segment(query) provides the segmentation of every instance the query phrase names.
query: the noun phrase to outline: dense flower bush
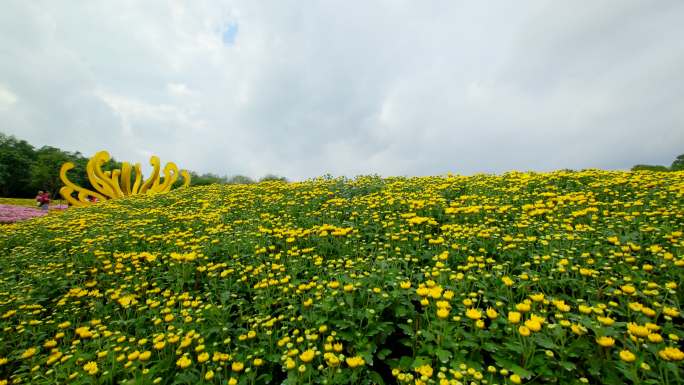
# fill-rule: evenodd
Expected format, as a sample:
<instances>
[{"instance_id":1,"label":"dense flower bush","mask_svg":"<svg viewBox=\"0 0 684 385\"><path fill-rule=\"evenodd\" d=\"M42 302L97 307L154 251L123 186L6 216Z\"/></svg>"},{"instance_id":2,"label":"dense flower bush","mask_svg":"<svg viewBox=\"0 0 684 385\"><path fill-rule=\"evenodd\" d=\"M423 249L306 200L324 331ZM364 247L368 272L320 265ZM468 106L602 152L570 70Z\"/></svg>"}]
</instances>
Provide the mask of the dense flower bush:
<instances>
[{"instance_id":1,"label":"dense flower bush","mask_svg":"<svg viewBox=\"0 0 684 385\"><path fill-rule=\"evenodd\" d=\"M35 200L25 199L13 199L1 198L0 203L0 223L4 224L7 223L11 223L42 216L47 215L47 212L35 207ZM49 204L49 211L61 210L65 210L69 207L65 204ZM29 203L33 203L33 205L29 207Z\"/></svg>"},{"instance_id":2,"label":"dense flower bush","mask_svg":"<svg viewBox=\"0 0 684 385\"><path fill-rule=\"evenodd\" d=\"M681 340L684 336L682 313L684 269L684 173L582 171L463 177L321 179L299 183L268 182L250 185L208 186L116 200L2 227L0 239L0 383L279 384L395 383L400 384L500 384L507 383L677 384L683 381Z\"/></svg>"},{"instance_id":3,"label":"dense flower bush","mask_svg":"<svg viewBox=\"0 0 684 385\"><path fill-rule=\"evenodd\" d=\"M42 216L48 213L34 207L19 206L15 205L4 204L0 204L0 223L11 223L19 221Z\"/></svg>"}]
</instances>

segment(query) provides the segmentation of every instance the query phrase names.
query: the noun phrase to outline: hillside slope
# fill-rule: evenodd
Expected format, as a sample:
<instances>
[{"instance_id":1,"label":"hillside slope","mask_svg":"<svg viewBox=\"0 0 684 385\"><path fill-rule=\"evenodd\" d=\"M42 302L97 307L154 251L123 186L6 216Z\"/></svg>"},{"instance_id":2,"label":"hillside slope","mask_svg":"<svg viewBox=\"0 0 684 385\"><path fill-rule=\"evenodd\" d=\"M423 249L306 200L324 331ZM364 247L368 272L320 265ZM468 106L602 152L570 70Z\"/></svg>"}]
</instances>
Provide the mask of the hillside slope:
<instances>
[{"instance_id":1,"label":"hillside slope","mask_svg":"<svg viewBox=\"0 0 684 385\"><path fill-rule=\"evenodd\" d=\"M684 173L586 171L463 177L323 179L300 183L266 183L192 188L155 196L136 196L0 228L0 378L34 384L75 383L221 383L395 383L566 383L619 384L632 382L675 383L684 378L677 338L684 338L681 316L684 279Z\"/></svg>"}]
</instances>

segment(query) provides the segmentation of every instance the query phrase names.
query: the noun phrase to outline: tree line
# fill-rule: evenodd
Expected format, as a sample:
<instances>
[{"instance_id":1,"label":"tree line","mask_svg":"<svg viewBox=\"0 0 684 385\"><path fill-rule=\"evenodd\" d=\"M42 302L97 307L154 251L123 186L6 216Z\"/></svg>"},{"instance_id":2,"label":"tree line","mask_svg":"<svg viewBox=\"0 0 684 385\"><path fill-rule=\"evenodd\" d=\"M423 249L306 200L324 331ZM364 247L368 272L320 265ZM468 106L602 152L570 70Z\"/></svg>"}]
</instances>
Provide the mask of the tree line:
<instances>
[{"instance_id":1,"label":"tree line","mask_svg":"<svg viewBox=\"0 0 684 385\"><path fill-rule=\"evenodd\" d=\"M48 146L36 148L26 141L0 132L0 197L25 198L35 197L37 190L49 191L52 197L57 197L59 190L63 185L59 177L59 173L62 163L71 162L75 164L75 168L69 171L69 179L76 184L89 189L93 190L86 173L86 165L89 158L78 152L71 152ZM210 173L200 174L191 170L191 185L226 184L243 184L256 183L254 179L244 175L222 176ZM122 167L120 162L113 158L101 168L106 171ZM258 181L273 180L288 181L284 177L268 174ZM182 185L182 180L177 180L175 187Z\"/></svg>"},{"instance_id":2,"label":"tree line","mask_svg":"<svg viewBox=\"0 0 684 385\"><path fill-rule=\"evenodd\" d=\"M679 171L684 170L684 154L681 154L675 158L675 159L669 167L662 165L650 165L640 164L633 166L631 170L634 171L644 170L653 171Z\"/></svg>"}]
</instances>

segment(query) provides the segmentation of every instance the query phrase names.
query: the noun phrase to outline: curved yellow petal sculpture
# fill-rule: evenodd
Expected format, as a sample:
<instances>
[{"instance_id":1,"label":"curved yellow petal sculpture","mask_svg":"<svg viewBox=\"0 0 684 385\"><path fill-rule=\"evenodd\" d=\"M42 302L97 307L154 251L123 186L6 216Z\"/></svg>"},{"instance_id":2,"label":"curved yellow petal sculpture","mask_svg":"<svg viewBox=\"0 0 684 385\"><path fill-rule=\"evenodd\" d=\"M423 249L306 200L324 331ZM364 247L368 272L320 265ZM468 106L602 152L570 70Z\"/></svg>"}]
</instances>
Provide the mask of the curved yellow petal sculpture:
<instances>
[{"instance_id":1,"label":"curved yellow petal sculpture","mask_svg":"<svg viewBox=\"0 0 684 385\"><path fill-rule=\"evenodd\" d=\"M66 174L69 170L75 167L74 163L68 162L64 163L60 170L60 178L66 186L59 190L60 192L71 205L80 206L84 203L86 204L89 203L88 197L94 197L103 200L107 199L106 197L98 193L81 187L75 184L69 180ZM71 197L71 195L75 190L78 194L79 198L78 202L83 203L81 204L73 203L74 198ZM65 195L65 191L66 193L72 199L67 199Z\"/></svg>"},{"instance_id":2,"label":"curved yellow petal sculpture","mask_svg":"<svg viewBox=\"0 0 684 385\"><path fill-rule=\"evenodd\" d=\"M74 199L71 195L74 191L71 187L64 186L60 189L60 193L69 204L76 207L81 207L85 205L84 203L78 200Z\"/></svg>"},{"instance_id":3,"label":"curved yellow petal sculpture","mask_svg":"<svg viewBox=\"0 0 684 385\"><path fill-rule=\"evenodd\" d=\"M138 194L142 179L142 176L141 167L140 163L136 163L135 166L135 179L133 187L131 192L133 195Z\"/></svg>"},{"instance_id":4,"label":"curved yellow petal sculpture","mask_svg":"<svg viewBox=\"0 0 684 385\"><path fill-rule=\"evenodd\" d=\"M101 151L96 154L94 158L93 169L95 175L98 179L98 181L107 191L109 197L114 198L120 197L112 181L110 176L105 174L102 169L102 165L111 159L109 153L105 151Z\"/></svg>"},{"instance_id":5,"label":"curved yellow petal sculpture","mask_svg":"<svg viewBox=\"0 0 684 385\"><path fill-rule=\"evenodd\" d=\"M190 183L190 174L185 170L179 170L175 163L171 162L167 163L163 169L164 179L160 179L160 159L154 155L149 159L153 169L151 177L144 181L140 163L136 163L133 167L127 162L122 163L121 169L115 169L111 171L103 171L102 166L112 158L107 151L100 151L90 158L86 166L86 170L90 183L96 191L92 191L79 186L70 181L66 175L68 171L75 167L73 163L69 162L64 163L60 170L60 178L65 186L60 189L60 193L69 204L78 207L89 206L94 198L101 201L139 194L151 194L168 192L181 174L185 181L181 187L188 187ZM131 187L131 174L134 170L135 174L134 181ZM77 199L72 196L73 192L77 193Z\"/></svg>"},{"instance_id":6,"label":"curved yellow petal sculpture","mask_svg":"<svg viewBox=\"0 0 684 385\"><path fill-rule=\"evenodd\" d=\"M131 191L130 178L132 169L130 163L127 162L123 162L121 172L121 188L124 195L127 196L131 195Z\"/></svg>"},{"instance_id":7,"label":"curved yellow petal sculpture","mask_svg":"<svg viewBox=\"0 0 684 385\"><path fill-rule=\"evenodd\" d=\"M123 192L119 183L119 178L122 170L116 169L111 172L111 179L110 179L115 191L119 197L122 197L126 195Z\"/></svg>"},{"instance_id":8,"label":"curved yellow petal sculpture","mask_svg":"<svg viewBox=\"0 0 684 385\"><path fill-rule=\"evenodd\" d=\"M159 173L160 163L159 158L153 155L150 159L150 163L153 167L153 173L151 177L141 186L140 190L140 194L145 194L153 185L157 181L159 177Z\"/></svg>"},{"instance_id":9,"label":"curved yellow petal sculpture","mask_svg":"<svg viewBox=\"0 0 684 385\"><path fill-rule=\"evenodd\" d=\"M109 159L109 154L105 151L100 151L93 156L87 163L86 169L89 180L94 188L103 195L110 198L104 198L107 199L116 197L110 182L107 181L108 177L105 176L101 169L101 165Z\"/></svg>"},{"instance_id":10,"label":"curved yellow petal sculpture","mask_svg":"<svg viewBox=\"0 0 684 385\"><path fill-rule=\"evenodd\" d=\"M169 162L164 168L163 173L164 171L164 180L155 186L153 184L153 189L157 192L164 192L169 191L171 187L178 177L178 168L173 162Z\"/></svg>"},{"instance_id":11,"label":"curved yellow petal sculpture","mask_svg":"<svg viewBox=\"0 0 684 385\"><path fill-rule=\"evenodd\" d=\"M180 174L183 176L184 180L182 187L189 187L191 179L190 175L187 170L181 170Z\"/></svg>"}]
</instances>

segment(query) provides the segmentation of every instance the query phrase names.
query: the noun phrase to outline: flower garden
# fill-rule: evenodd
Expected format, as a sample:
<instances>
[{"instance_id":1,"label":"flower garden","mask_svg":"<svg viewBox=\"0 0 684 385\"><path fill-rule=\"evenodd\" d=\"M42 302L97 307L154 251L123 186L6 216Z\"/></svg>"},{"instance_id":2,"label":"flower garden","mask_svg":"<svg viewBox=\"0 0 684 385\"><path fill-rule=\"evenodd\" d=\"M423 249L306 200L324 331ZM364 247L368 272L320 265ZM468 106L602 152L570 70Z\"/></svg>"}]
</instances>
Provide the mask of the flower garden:
<instances>
[{"instance_id":1,"label":"flower garden","mask_svg":"<svg viewBox=\"0 0 684 385\"><path fill-rule=\"evenodd\" d=\"M10 223L12 223L46 215L49 213L47 212L35 207L36 200L30 199L14 199L0 198L0 225ZM65 210L68 205L56 203L51 203L49 206L49 210L53 212L57 210Z\"/></svg>"},{"instance_id":2,"label":"flower garden","mask_svg":"<svg viewBox=\"0 0 684 385\"><path fill-rule=\"evenodd\" d=\"M407 178L318 179L299 183L268 182L250 185L216 185L117 199L0 227L0 384L419 384L680 384L684 382L682 301L684 294L684 173L591 171Z\"/></svg>"},{"instance_id":3,"label":"flower garden","mask_svg":"<svg viewBox=\"0 0 684 385\"><path fill-rule=\"evenodd\" d=\"M30 207L13 205L0 204L0 224L8 223L12 223L24 220L42 216L48 213L34 207Z\"/></svg>"}]
</instances>

